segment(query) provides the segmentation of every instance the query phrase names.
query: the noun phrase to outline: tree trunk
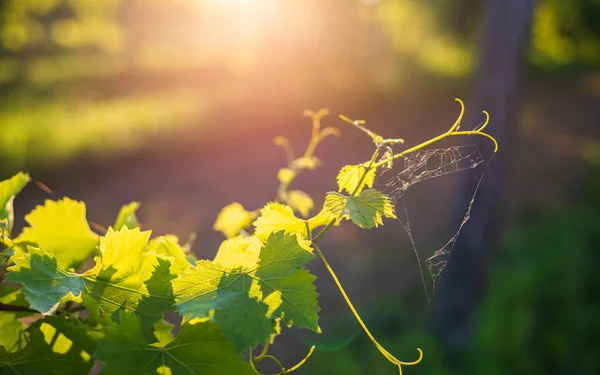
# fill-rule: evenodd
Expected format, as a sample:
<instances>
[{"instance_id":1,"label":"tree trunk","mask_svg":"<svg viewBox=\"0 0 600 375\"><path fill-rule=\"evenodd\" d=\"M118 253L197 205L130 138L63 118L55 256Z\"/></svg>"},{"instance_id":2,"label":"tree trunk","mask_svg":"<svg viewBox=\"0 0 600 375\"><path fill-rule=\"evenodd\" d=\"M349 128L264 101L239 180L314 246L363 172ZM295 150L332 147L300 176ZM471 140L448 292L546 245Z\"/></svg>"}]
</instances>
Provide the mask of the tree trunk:
<instances>
[{"instance_id":1,"label":"tree trunk","mask_svg":"<svg viewBox=\"0 0 600 375\"><path fill-rule=\"evenodd\" d=\"M501 186L505 180L503 172L510 158L518 104L517 95L524 52L527 45L535 0L488 0L484 2L479 54L479 64L475 79L474 97L465 104L469 115L463 129L476 127L483 119L482 110L486 109L491 114L491 121L486 130L498 140L500 146L498 154L488 166L472 207L469 221L464 227L451 253L434 297L431 313L431 328L444 344L449 361L455 361L460 357L456 354L468 344L471 334L474 313L481 299L486 281L486 264L490 254L496 245L498 235L503 225L502 201L503 197ZM463 221L466 209L470 203L475 187L472 174L464 173L457 192L454 218L456 227ZM482 152L491 148L489 140L477 136ZM455 368L460 363L450 362ZM468 143L476 140L471 136Z\"/></svg>"}]
</instances>

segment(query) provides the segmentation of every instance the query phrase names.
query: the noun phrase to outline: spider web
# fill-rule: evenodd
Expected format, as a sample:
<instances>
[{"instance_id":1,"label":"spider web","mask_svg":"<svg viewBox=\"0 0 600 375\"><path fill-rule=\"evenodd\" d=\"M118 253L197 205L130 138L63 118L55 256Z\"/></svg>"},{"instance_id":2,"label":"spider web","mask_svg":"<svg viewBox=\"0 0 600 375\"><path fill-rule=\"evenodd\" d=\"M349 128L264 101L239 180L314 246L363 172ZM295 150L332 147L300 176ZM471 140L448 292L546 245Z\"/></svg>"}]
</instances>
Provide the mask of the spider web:
<instances>
[{"instance_id":1,"label":"spider web","mask_svg":"<svg viewBox=\"0 0 600 375\"><path fill-rule=\"evenodd\" d=\"M484 159L477 145L464 145L440 149L423 150L407 155L404 159L404 169L383 184L382 190L392 201L395 207L398 220L407 234L419 265L420 274L428 304L430 304L435 291L436 284L445 268L448 257L455 245L457 239L464 226L470 218L470 214L477 192L490 159L484 164ZM482 171L475 177L477 183L459 227L443 246L429 256L422 256L417 247L409 218L409 213L405 199L407 190L414 185L427 180L464 171L478 169ZM430 279L430 285L427 284L425 275L426 271Z\"/></svg>"}]
</instances>

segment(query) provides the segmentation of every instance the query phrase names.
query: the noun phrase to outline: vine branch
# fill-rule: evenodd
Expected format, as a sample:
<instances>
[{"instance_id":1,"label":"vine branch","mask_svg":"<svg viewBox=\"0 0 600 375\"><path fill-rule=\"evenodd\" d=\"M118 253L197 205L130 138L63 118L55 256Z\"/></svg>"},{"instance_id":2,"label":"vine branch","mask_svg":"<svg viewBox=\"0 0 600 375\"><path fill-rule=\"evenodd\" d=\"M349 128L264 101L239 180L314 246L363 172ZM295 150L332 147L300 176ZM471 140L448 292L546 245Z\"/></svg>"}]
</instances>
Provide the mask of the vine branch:
<instances>
[{"instance_id":1,"label":"vine branch","mask_svg":"<svg viewBox=\"0 0 600 375\"><path fill-rule=\"evenodd\" d=\"M37 311L25 306L14 305L10 304L0 303L0 311L11 312L27 312L36 313L39 311Z\"/></svg>"}]
</instances>

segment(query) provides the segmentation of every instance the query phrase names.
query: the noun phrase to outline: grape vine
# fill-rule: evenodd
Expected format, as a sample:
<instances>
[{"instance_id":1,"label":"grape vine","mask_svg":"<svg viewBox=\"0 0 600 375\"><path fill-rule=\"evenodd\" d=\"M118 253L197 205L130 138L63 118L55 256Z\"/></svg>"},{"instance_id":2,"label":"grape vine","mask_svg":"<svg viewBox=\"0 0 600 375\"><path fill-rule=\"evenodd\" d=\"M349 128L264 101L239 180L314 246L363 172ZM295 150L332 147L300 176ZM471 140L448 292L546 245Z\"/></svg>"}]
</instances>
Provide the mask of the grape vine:
<instances>
[{"instance_id":1,"label":"grape vine","mask_svg":"<svg viewBox=\"0 0 600 375\"><path fill-rule=\"evenodd\" d=\"M313 346L298 364L287 367L268 351L283 324L320 332L318 321L319 308L314 276L304 266L316 256L323 262L356 319L377 350L402 373L402 366L418 365L424 353L418 348L419 358L413 361L401 361L382 346L371 333L354 306L318 244L327 232L345 219L368 230L383 224L383 218L396 218L390 197L372 188L376 175L393 166L393 161L448 137L462 135L479 135L489 138L498 146L493 137L483 132L489 120L473 131L458 131L465 110L461 100L461 114L448 131L421 144L397 153L393 149L404 142L401 138L384 138L365 127L365 121L340 117L368 135L376 146L371 158L363 164L343 166L337 177L339 191L326 193L324 206L312 217L315 204L307 193L289 188L302 172L315 170L321 162L314 154L319 144L329 136L339 136L339 129L320 126L326 110L304 112L312 121L312 137L303 155L297 158L288 139L277 137L274 142L285 150L288 165L278 171L279 186L274 200L258 210L247 210L238 201L224 207L218 215L213 228L226 236L213 260L198 260L190 250L190 243L181 245L174 235L152 236L152 231L142 231L135 214L140 205L134 202L122 208L113 225L100 235L90 229L84 203L65 198L56 201L48 200L24 217L28 225L16 238L11 236L14 221L13 200L31 179L21 172L0 184L0 373L21 375L38 374L88 374L98 360L105 375L156 374L260 374L260 363L267 359L280 366L279 374L288 374L300 368L316 350ZM177 312L181 319L177 335L173 333L175 326L164 319L166 312ZM91 256L95 264L82 270Z\"/></svg>"}]
</instances>

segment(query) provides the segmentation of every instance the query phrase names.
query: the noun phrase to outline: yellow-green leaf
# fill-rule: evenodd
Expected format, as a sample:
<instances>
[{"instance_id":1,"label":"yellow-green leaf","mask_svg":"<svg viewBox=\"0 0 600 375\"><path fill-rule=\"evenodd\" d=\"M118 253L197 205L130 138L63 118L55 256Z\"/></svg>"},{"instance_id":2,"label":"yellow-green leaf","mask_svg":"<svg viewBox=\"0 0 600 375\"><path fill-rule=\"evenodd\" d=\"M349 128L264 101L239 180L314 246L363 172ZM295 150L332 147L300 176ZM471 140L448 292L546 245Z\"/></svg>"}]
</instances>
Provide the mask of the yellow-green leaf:
<instances>
[{"instance_id":1,"label":"yellow-green leaf","mask_svg":"<svg viewBox=\"0 0 600 375\"><path fill-rule=\"evenodd\" d=\"M214 230L220 231L228 238L236 236L245 228L250 225L255 216L254 212L247 211L240 203L234 202L223 208L218 215L215 223L213 227Z\"/></svg>"},{"instance_id":2,"label":"yellow-green leaf","mask_svg":"<svg viewBox=\"0 0 600 375\"><path fill-rule=\"evenodd\" d=\"M216 256L214 262L226 267L233 269L240 268L245 269L256 265L262 244L258 237L254 236L249 236L245 237L239 236L224 241L220 246Z\"/></svg>"},{"instance_id":3,"label":"yellow-green leaf","mask_svg":"<svg viewBox=\"0 0 600 375\"><path fill-rule=\"evenodd\" d=\"M92 356L96 348L96 341L88 334L88 326L68 317L64 314L53 316L49 316L36 321L26 329L27 345L16 352L10 353L0 346L0 372L4 375L41 375L89 374L94 363Z\"/></svg>"},{"instance_id":4,"label":"yellow-green leaf","mask_svg":"<svg viewBox=\"0 0 600 375\"><path fill-rule=\"evenodd\" d=\"M178 237L171 235L156 237L150 241L147 246L147 252L154 251L156 254L166 256L171 262L171 268L170 266L171 273L176 274L191 267L192 265L188 260L186 256L186 251L178 243Z\"/></svg>"},{"instance_id":5,"label":"yellow-green leaf","mask_svg":"<svg viewBox=\"0 0 600 375\"><path fill-rule=\"evenodd\" d=\"M176 296L177 310L188 319L206 318L220 325L227 337L238 351L245 350L249 347L254 347L257 342L266 343L277 330L277 319L281 318L288 326L294 325L319 331L317 295L314 283L315 277L303 267L307 262L314 258L308 246L308 241L299 241L295 235L288 235L281 231L270 235L264 243L254 265L229 263L227 267L219 262L199 261L195 267L183 272L177 279L173 280L173 290ZM233 255L239 251L231 246Z\"/></svg>"},{"instance_id":6,"label":"yellow-green leaf","mask_svg":"<svg viewBox=\"0 0 600 375\"><path fill-rule=\"evenodd\" d=\"M9 352L14 352L22 348L18 344L21 331L26 328L20 318L29 315L33 313L4 311L0 313L0 346L2 346ZM2 303L21 306L28 306L27 302L20 292L15 286L10 286L5 284L0 286L0 302ZM24 346L25 342L22 343Z\"/></svg>"},{"instance_id":7,"label":"yellow-green leaf","mask_svg":"<svg viewBox=\"0 0 600 375\"><path fill-rule=\"evenodd\" d=\"M255 230L255 234L259 239L264 240L272 233L282 230L288 233L293 233L298 235L301 240L307 238L307 222L308 224L308 230L312 232L316 227L327 225L335 216L326 210L322 210L319 214L307 220L304 220L296 217L291 207L286 205L274 202L270 202L260 210L260 216L254 222Z\"/></svg>"},{"instance_id":8,"label":"yellow-green leaf","mask_svg":"<svg viewBox=\"0 0 600 375\"><path fill-rule=\"evenodd\" d=\"M29 175L21 172L9 179L0 182L0 236L9 236L13 226L14 217L13 208L13 202L15 197L27 184L30 180Z\"/></svg>"},{"instance_id":9,"label":"yellow-green leaf","mask_svg":"<svg viewBox=\"0 0 600 375\"><path fill-rule=\"evenodd\" d=\"M324 205L325 208L339 218L352 220L355 224L362 228L369 229L383 224L382 217L396 218L393 205L388 197L374 189L368 189L353 197L346 196L335 192L331 192L327 193Z\"/></svg>"},{"instance_id":10,"label":"yellow-green leaf","mask_svg":"<svg viewBox=\"0 0 600 375\"><path fill-rule=\"evenodd\" d=\"M311 230L318 227L328 225L331 221L335 219L336 217L333 213L325 209L322 209L317 215L313 217L308 220ZM339 226L339 222L335 224Z\"/></svg>"},{"instance_id":11,"label":"yellow-green leaf","mask_svg":"<svg viewBox=\"0 0 600 375\"><path fill-rule=\"evenodd\" d=\"M287 233L295 233L299 234L305 239L307 235L307 228L304 220L300 219L295 216L291 207L286 205L274 202L270 202L260 210L260 215L253 224L255 227L255 234L259 239L264 240L272 233L283 230Z\"/></svg>"},{"instance_id":12,"label":"yellow-green leaf","mask_svg":"<svg viewBox=\"0 0 600 375\"><path fill-rule=\"evenodd\" d=\"M153 324L162 318L163 312L171 309L173 302L171 287L171 281L175 276L171 274L169 261L144 250L151 232L140 232L139 228L131 229L124 227L117 233L111 227L100 243L100 255L95 258L96 267L82 274L67 271L57 263L55 256L41 248L30 247L24 252L13 257L15 265L9 268L8 281L22 284L24 294L32 308L45 314L52 313L66 297L74 296L90 310L118 319L118 312L122 310L135 312L142 320L148 334L152 336Z\"/></svg>"},{"instance_id":13,"label":"yellow-green leaf","mask_svg":"<svg viewBox=\"0 0 600 375\"><path fill-rule=\"evenodd\" d=\"M114 228L116 231L120 230L124 226L130 229L140 227L139 223L136 216L136 211L139 209L140 205L138 202L132 202L122 207L115 222Z\"/></svg>"},{"instance_id":14,"label":"yellow-green leaf","mask_svg":"<svg viewBox=\"0 0 600 375\"><path fill-rule=\"evenodd\" d=\"M345 190L352 195L357 188L356 193L360 193L365 186L372 188L376 174L376 169L370 169L359 187L358 184L367 169L361 165L345 165L340 171L336 178L340 192Z\"/></svg>"},{"instance_id":15,"label":"yellow-green leaf","mask_svg":"<svg viewBox=\"0 0 600 375\"><path fill-rule=\"evenodd\" d=\"M303 217L307 217L309 215L310 211L314 206L314 203L311 197L306 193L302 191L298 190L292 190L287 193L286 202L289 205L295 210L299 212Z\"/></svg>"},{"instance_id":16,"label":"yellow-green leaf","mask_svg":"<svg viewBox=\"0 0 600 375\"><path fill-rule=\"evenodd\" d=\"M43 206L37 206L32 212L25 216L25 220L30 226L25 228L21 234L14 241L18 243L35 244L54 254L60 266L66 269L75 268L82 264L96 248L100 237L92 232L86 218L86 208L84 203L75 201L68 198L64 198L58 201L47 200Z\"/></svg>"}]
</instances>

